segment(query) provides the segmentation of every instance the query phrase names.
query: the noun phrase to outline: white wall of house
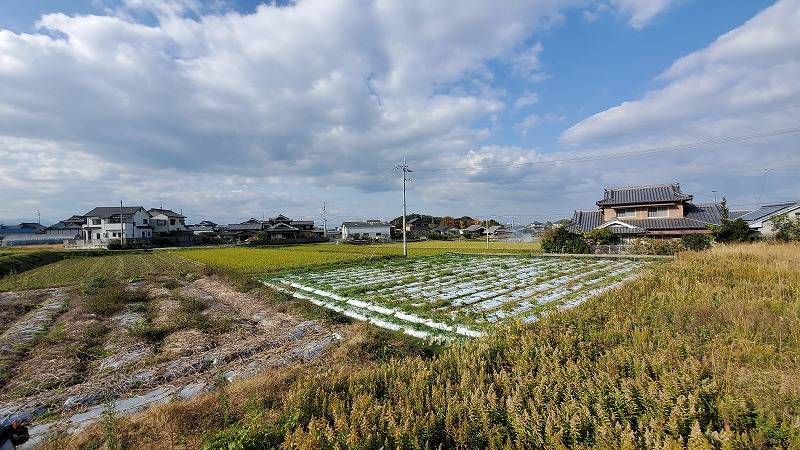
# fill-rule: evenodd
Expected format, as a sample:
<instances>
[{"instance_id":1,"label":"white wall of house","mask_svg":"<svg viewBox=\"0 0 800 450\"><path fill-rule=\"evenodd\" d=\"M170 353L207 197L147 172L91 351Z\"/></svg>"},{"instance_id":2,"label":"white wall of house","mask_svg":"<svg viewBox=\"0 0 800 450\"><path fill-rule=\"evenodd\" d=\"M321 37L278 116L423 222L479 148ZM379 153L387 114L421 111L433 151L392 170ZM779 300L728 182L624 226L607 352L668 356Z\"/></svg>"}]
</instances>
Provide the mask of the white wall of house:
<instances>
[{"instance_id":1,"label":"white wall of house","mask_svg":"<svg viewBox=\"0 0 800 450\"><path fill-rule=\"evenodd\" d=\"M84 238L91 241L98 241L105 242L122 239L123 231L126 239L150 239L153 235L153 231L149 224L151 218L149 213L143 209L140 209L130 217L126 218L124 224L112 222L111 219L87 216L86 223L83 227L84 234Z\"/></svg>"},{"instance_id":2,"label":"white wall of house","mask_svg":"<svg viewBox=\"0 0 800 450\"><path fill-rule=\"evenodd\" d=\"M342 240L359 239L390 239L390 227L386 225L362 226L354 227L343 225L341 229L342 231Z\"/></svg>"},{"instance_id":3,"label":"white wall of house","mask_svg":"<svg viewBox=\"0 0 800 450\"><path fill-rule=\"evenodd\" d=\"M174 231L186 231L185 220L184 218L172 218L162 213L153 214L150 222L154 232L157 233L166 233Z\"/></svg>"}]
</instances>

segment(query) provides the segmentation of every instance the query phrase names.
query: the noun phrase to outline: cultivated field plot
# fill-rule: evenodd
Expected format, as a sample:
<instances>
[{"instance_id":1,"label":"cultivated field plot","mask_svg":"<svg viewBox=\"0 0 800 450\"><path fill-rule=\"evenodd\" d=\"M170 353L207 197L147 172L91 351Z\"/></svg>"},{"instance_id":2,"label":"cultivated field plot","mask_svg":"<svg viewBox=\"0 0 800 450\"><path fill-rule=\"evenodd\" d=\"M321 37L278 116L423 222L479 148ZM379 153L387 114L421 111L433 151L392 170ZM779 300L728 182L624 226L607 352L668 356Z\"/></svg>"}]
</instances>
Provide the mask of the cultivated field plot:
<instances>
[{"instance_id":1,"label":"cultivated field plot","mask_svg":"<svg viewBox=\"0 0 800 450\"><path fill-rule=\"evenodd\" d=\"M381 327L424 338L447 339L461 336L478 337L484 328L503 319L514 317L531 322L548 310L575 305L617 285L629 278L646 262L626 259L456 255L449 254L430 257L385 260L333 269L301 272L261 278L267 285L356 319L370 322Z\"/></svg>"}]
</instances>

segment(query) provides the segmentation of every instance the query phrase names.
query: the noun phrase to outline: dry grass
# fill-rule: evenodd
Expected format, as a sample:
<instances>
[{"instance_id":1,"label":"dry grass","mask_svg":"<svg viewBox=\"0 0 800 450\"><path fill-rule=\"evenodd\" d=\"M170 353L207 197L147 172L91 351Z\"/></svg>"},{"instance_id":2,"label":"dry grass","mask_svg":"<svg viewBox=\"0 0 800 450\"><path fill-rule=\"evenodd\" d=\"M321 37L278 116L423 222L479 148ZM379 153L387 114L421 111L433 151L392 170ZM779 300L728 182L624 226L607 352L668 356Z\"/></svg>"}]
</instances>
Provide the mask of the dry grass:
<instances>
[{"instance_id":1,"label":"dry grass","mask_svg":"<svg viewBox=\"0 0 800 450\"><path fill-rule=\"evenodd\" d=\"M485 338L452 347L432 358L413 357L364 366L341 357L326 367L287 370L228 388L221 392L191 402L170 404L137 418L119 420L117 442L126 448L168 448L205 446L212 448L462 448L799 448L800 438L800 246L755 244L680 255L671 263L652 267L637 280L567 311L556 313L531 326L508 324ZM101 427L94 428L81 437L54 445L50 448L76 448L105 442Z\"/></svg>"}]
</instances>

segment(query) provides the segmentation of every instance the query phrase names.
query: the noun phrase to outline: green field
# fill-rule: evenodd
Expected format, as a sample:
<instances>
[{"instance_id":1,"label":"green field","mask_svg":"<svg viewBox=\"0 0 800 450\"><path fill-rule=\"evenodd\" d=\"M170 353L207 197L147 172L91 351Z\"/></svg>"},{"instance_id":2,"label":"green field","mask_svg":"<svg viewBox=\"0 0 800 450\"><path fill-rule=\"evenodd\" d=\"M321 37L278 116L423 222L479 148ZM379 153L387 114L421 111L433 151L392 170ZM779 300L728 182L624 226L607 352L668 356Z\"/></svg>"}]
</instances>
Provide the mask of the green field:
<instances>
[{"instance_id":1,"label":"green field","mask_svg":"<svg viewBox=\"0 0 800 450\"><path fill-rule=\"evenodd\" d=\"M127 253L108 256L80 257L63 260L21 273L4 277L0 281L0 291L4 291L72 285L94 277L103 277L124 280L142 277L154 273L180 274L196 268L198 264L169 252L157 252L153 253Z\"/></svg>"},{"instance_id":2,"label":"green field","mask_svg":"<svg viewBox=\"0 0 800 450\"><path fill-rule=\"evenodd\" d=\"M95 276L128 279L140 277L154 273L179 274L208 265L220 270L237 274L273 273L284 270L299 269L334 264L378 259L402 254L402 245L394 243L377 245L316 244L281 247L223 247L157 251L145 253L123 253L107 256L94 256L70 258L0 279L0 291L71 285ZM485 242L465 241L430 241L409 243L410 256L430 256L449 252L472 253L540 253L539 243L491 243L487 252ZM14 257L21 252L11 252L4 257Z\"/></svg>"},{"instance_id":3,"label":"green field","mask_svg":"<svg viewBox=\"0 0 800 450\"><path fill-rule=\"evenodd\" d=\"M225 270L229 270L240 273L266 273L335 263L361 261L402 255L402 244L393 243L374 245L318 244L271 248L267 247L256 248L240 247L181 250L177 252L180 256ZM521 254L542 252L538 243L503 243L491 242L487 251L486 242L470 241L428 241L409 243L409 256L431 256L449 252L470 253L510 253Z\"/></svg>"}]
</instances>

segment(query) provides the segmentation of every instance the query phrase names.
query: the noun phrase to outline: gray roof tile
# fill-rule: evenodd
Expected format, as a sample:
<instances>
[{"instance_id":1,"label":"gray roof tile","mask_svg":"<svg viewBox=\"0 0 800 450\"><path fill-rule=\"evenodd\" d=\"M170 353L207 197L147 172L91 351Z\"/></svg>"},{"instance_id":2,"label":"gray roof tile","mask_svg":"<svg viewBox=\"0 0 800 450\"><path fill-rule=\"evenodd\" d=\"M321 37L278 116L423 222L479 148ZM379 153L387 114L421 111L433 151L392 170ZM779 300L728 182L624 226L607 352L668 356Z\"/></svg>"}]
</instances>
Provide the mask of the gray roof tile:
<instances>
[{"instance_id":1,"label":"gray roof tile","mask_svg":"<svg viewBox=\"0 0 800 450\"><path fill-rule=\"evenodd\" d=\"M664 185L638 186L619 188L606 189L604 198L596 203L599 206L607 206L641 204L686 201L692 200L693 196L680 192L680 184L666 184Z\"/></svg>"}]
</instances>

